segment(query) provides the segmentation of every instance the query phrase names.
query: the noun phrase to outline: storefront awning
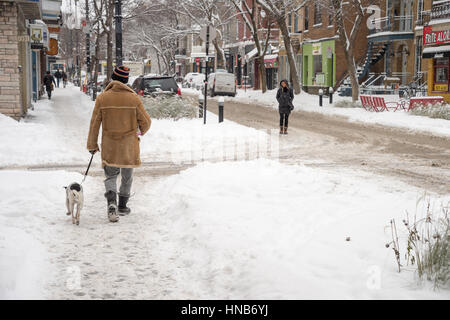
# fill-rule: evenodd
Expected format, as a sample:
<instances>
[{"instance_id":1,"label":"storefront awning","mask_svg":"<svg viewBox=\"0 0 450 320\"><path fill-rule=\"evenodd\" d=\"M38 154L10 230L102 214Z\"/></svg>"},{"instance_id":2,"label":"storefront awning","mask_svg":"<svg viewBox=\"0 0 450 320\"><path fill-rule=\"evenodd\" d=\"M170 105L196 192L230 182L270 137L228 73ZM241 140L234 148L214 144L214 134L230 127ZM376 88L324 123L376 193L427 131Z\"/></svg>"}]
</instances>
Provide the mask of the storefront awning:
<instances>
[{"instance_id":1,"label":"storefront awning","mask_svg":"<svg viewBox=\"0 0 450 320\"><path fill-rule=\"evenodd\" d=\"M264 61L267 62L272 62L277 60L278 56L278 54L273 54L271 55L267 55L264 57Z\"/></svg>"},{"instance_id":2,"label":"storefront awning","mask_svg":"<svg viewBox=\"0 0 450 320\"><path fill-rule=\"evenodd\" d=\"M445 45L447 46L429 47L425 48L423 51L422 57L425 58L437 58L450 57L450 45Z\"/></svg>"},{"instance_id":3,"label":"storefront awning","mask_svg":"<svg viewBox=\"0 0 450 320\"><path fill-rule=\"evenodd\" d=\"M246 62L247 61L248 61L255 57L258 53L258 52L257 48L254 48L254 49L245 55Z\"/></svg>"}]
</instances>

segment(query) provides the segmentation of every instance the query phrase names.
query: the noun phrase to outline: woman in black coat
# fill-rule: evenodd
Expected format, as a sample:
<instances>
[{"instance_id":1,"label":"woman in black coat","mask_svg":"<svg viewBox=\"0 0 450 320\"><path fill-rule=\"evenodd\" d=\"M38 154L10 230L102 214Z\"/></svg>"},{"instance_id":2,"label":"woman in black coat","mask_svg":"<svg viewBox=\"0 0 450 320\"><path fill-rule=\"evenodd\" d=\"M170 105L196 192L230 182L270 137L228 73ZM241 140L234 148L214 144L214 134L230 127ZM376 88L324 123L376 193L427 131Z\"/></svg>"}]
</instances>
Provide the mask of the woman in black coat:
<instances>
[{"instance_id":1,"label":"woman in black coat","mask_svg":"<svg viewBox=\"0 0 450 320\"><path fill-rule=\"evenodd\" d=\"M289 116L294 107L292 102L294 98L293 90L289 86L288 82L285 80L280 81L280 87L278 90L276 97L279 104L280 122L280 134L287 134Z\"/></svg>"},{"instance_id":2,"label":"woman in black coat","mask_svg":"<svg viewBox=\"0 0 450 320\"><path fill-rule=\"evenodd\" d=\"M49 100L51 99L51 95L54 88L53 84L55 84L56 85L54 77L51 75L50 71L47 71L46 74L43 79L43 84L45 85Z\"/></svg>"}]
</instances>

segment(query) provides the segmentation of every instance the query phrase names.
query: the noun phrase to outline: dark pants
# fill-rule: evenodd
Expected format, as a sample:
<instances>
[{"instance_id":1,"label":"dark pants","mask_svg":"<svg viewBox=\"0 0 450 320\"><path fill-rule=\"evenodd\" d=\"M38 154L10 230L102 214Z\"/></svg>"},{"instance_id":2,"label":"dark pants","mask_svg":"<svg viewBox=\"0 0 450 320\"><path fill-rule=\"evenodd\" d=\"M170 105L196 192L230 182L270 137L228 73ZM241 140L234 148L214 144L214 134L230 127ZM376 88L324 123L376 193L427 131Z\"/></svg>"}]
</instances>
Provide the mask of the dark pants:
<instances>
[{"instance_id":1,"label":"dark pants","mask_svg":"<svg viewBox=\"0 0 450 320\"><path fill-rule=\"evenodd\" d=\"M280 113L280 127L288 127L289 113Z\"/></svg>"},{"instance_id":2,"label":"dark pants","mask_svg":"<svg viewBox=\"0 0 450 320\"><path fill-rule=\"evenodd\" d=\"M59 89L60 82L60 78L57 78L57 86Z\"/></svg>"},{"instance_id":3,"label":"dark pants","mask_svg":"<svg viewBox=\"0 0 450 320\"><path fill-rule=\"evenodd\" d=\"M51 87L46 87L47 94L49 99L51 99L51 96L52 92Z\"/></svg>"}]
</instances>

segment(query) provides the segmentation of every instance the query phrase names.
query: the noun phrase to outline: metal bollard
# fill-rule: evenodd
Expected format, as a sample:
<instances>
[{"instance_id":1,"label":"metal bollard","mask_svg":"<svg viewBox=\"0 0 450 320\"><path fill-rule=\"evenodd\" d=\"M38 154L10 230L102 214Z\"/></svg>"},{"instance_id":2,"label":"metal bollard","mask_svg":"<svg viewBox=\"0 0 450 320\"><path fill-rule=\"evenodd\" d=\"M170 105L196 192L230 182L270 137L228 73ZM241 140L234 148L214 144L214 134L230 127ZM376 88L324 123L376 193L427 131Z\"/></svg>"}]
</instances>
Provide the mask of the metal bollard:
<instances>
[{"instance_id":1,"label":"metal bollard","mask_svg":"<svg viewBox=\"0 0 450 320\"><path fill-rule=\"evenodd\" d=\"M322 89L320 89L319 92L319 106L322 107L323 105L323 93L324 93Z\"/></svg>"},{"instance_id":2,"label":"metal bollard","mask_svg":"<svg viewBox=\"0 0 450 320\"><path fill-rule=\"evenodd\" d=\"M198 98L199 112L199 118L203 118L203 110L204 96L203 94L199 94Z\"/></svg>"},{"instance_id":3,"label":"metal bollard","mask_svg":"<svg viewBox=\"0 0 450 320\"><path fill-rule=\"evenodd\" d=\"M333 98L334 90L331 86L329 89L329 104L333 104Z\"/></svg>"},{"instance_id":4,"label":"metal bollard","mask_svg":"<svg viewBox=\"0 0 450 320\"><path fill-rule=\"evenodd\" d=\"M219 123L223 122L224 120L224 97L220 97L218 100L218 109Z\"/></svg>"}]
</instances>

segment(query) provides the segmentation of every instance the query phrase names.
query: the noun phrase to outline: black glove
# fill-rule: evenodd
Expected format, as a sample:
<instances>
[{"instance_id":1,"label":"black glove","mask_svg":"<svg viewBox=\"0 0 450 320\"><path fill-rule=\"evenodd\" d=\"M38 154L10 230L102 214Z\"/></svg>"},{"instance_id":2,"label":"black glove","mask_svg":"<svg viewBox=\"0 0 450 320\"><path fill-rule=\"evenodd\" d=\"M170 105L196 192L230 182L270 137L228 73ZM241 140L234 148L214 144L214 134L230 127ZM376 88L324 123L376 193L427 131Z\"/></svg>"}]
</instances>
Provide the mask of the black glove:
<instances>
[{"instance_id":1,"label":"black glove","mask_svg":"<svg viewBox=\"0 0 450 320\"><path fill-rule=\"evenodd\" d=\"M90 153L93 155L99 151L97 150L89 150L89 154Z\"/></svg>"}]
</instances>

